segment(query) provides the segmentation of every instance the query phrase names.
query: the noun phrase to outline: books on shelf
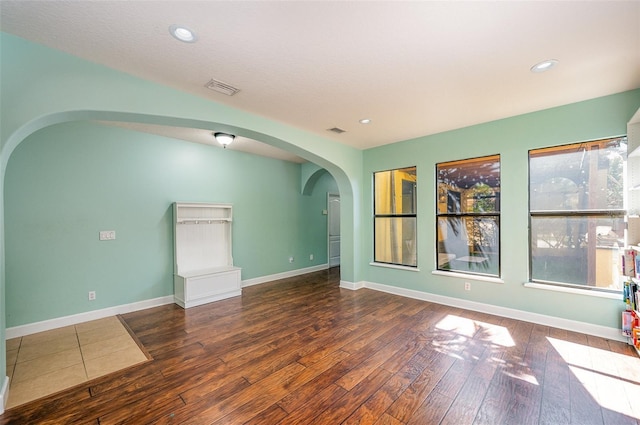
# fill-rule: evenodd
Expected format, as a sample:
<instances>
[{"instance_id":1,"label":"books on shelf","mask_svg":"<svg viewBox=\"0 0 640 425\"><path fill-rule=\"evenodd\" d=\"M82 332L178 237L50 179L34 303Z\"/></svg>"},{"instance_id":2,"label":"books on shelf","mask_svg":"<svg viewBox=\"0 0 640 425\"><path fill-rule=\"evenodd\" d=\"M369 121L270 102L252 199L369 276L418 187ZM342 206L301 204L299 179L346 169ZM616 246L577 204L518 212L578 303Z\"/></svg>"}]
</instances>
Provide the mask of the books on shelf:
<instances>
[{"instance_id":1,"label":"books on shelf","mask_svg":"<svg viewBox=\"0 0 640 425\"><path fill-rule=\"evenodd\" d=\"M633 334L633 325L635 320L635 316L632 310L626 310L622 312L622 335L626 337L631 338Z\"/></svg>"},{"instance_id":2,"label":"books on shelf","mask_svg":"<svg viewBox=\"0 0 640 425\"><path fill-rule=\"evenodd\" d=\"M623 300L626 305L626 309L633 311L638 309L638 302L640 299L639 288L637 283L631 280L627 280L629 281L625 281L623 289Z\"/></svg>"},{"instance_id":3,"label":"books on shelf","mask_svg":"<svg viewBox=\"0 0 640 425\"><path fill-rule=\"evenodd\" d=\"M623 276L632 277L636 277L636 261L638 258L637 252L634 248L629 248L623 250L621 261L621 271Z\"/></svg>"},{"instance_id":4,"label":"books on shelf","mask_svg":"<svg viewBox=\"0 0 640 425\"><path fill-rule=\"evenodd\" d=\"M640 315L638 311L640 307L640 288L637 283L630 280L624 283L623 293L625 305L625 309L622 313L622 335L628 339L628 343L636 348L640 352Z\"/></svg>"}]
</instances>

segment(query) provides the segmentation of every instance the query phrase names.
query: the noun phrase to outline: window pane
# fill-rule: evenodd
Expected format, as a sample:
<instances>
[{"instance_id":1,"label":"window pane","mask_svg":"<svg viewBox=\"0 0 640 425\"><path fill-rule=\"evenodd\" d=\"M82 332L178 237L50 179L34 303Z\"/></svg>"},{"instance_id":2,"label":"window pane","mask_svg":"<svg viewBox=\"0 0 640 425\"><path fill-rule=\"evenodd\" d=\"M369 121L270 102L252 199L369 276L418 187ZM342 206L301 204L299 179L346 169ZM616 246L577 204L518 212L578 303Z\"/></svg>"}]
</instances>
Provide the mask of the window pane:
<instances>
[{"instance_id":1,"label":"window pane","mask_svg":"<svg viewBox=\"0 0 640 425\"><path fill-rule=\"evenodd\" d=\"M493 216L489 217L438 217L438 269L456 271L478 273L499 276L499 221L498 217Z\"/></svg>"},{"instance_id":2,"label":"window pane","mask_svg":"<svg viewBox=\"0 0 640 425\"><path fill-rule=\"evenodd\" d=\"M530 152L530 208L536 211L609 210L623 208L623 172L626 159L626 139L612 139L601 141L577 144L538 150Z\"/></svg>"},{"instance_id":3,"label":"window pane","mask_svg":"<svg viewBox=\"0 0 640 425\"><path fill-rule=\"evenodd\" d=\"M417 265L416 252L416 217L375 217L375 244L374 261L379 262L415 266Z\"/></svg>"},{"instance_id":4,"label":"window pane","mask_svg":"<svg viewBox=\"0 0 640 425\"><path fill-rule=\"evenodd\" d=\"M391 214L416 214L416 167L411 167L407 168L378 172L374 173L374 179L375 201L374 210L376 215Z\"/></svg>"},{"instance_id":5,"label":"window pane","mask_svg":"<svg viewBox=\"0 0 640 425\"><path fill-rule=\"evenodd\" d=\"M625 226L624 217L600 217L572 216L570 217L531 217L531 228L532 280L539 280L575 284L601 288L620 289L619 274L619 248L624 246L624 232Z\"/></svg>"},{"instance_id":6,"label":"window pane","mask_svg":"<svg viewBox=\"0 0 640 425\"><path fill-rule=\"evenodd\" d=\"M500 156L494 156L443 163L437 165L438 190L438 213L470 213L499 212L500 164Z\"/></svg>"}]
</instances>

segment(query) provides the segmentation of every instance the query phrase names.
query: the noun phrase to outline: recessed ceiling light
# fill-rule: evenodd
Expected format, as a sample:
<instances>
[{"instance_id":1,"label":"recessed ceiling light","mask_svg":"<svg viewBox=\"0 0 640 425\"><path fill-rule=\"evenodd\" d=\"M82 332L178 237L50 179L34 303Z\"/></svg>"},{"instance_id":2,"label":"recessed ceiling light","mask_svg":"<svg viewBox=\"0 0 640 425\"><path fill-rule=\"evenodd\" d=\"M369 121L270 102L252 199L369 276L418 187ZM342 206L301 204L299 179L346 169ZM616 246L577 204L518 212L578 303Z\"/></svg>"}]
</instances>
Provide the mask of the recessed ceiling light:
<instances>
[{"instance_id":1,"label":"recessed ceiling light","mask_svg":"<svg viewBox=\"0 0 640 425\"><path fill-rule=\"evenodd\" d=\"M364 119L360 119L359 122L362 124L367 124L371 123L371 119L365 118Z\"/></svg>"},{"instance_id":2,"label":"recessed ceiling light","mask_svg":"<svg viewBox=\"0 0 640 425\"><path fill-rule=\"evenodd\" d=\"M197 36L193 31L188 28L184 26L174 24L169 27L169 31L172 36L179 40L183 42L189 43L193 43L197 40Z\"/></svg>"},{"instance_id":3,"label":"recessed ceiling light","mask_svg":"<svg viewBox=\"0 0 640 425\"><path fill-rule=\"evenodd\" d=\"M530 68L531 72L538 73L547 71L553 68L559 63L558 60L552 59L548 60L546 60L539 63L538 63Z\"/></svg>"}]
</instances>

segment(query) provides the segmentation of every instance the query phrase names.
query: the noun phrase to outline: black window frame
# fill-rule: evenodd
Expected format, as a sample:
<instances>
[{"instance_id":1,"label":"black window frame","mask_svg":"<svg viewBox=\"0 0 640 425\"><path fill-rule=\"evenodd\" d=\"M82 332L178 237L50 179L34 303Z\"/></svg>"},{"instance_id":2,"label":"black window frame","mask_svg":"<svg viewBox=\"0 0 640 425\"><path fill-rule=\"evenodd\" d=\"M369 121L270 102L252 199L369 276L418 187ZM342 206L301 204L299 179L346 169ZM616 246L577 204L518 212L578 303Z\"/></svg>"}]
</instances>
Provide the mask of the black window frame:
<instances>
[{"instance_id":1,"label":"black window frame","mask_svg":"<svg viewBox=\"0 0 640 425\"><path fill-rule=\"evenodd\" d=\"M417 197L417 183L418 179L417 166L413 165L414 166L408 166L383 170L376 171L372 173L373 183L373 262L377 264L386 264L394 266L406 267L416 269L418 268L418 225L417 214L418 210ZM376 220L380 218L414 218L415 238L415 264L410 264L395 262L382 261L376 258L376 248L377 244L376 239ZM378 214L376 210L377 198L378 192L376 186L376 174L381 173L390 172L413 169L415 174L415 178L412 201L414 213L402 213Z\"/></svg>"},{"instance_id":2,"label":"black window frame","mask_svg":"<svg viewBox=\"0 0 640 425\"><path fill-rule=\"evenodd\" d=\"M533 239L534 227L533 222L534 218L599 218L603 219L620 218L626 223L628 219L628 213L624 207L624 201L622 208L603 209L599 208L590 209L558 210L535 210L531 208L532 198L532 171L531 164L532 154L548 151L559 150L566 150L574 146L602 144L607 142L620 140L627 144L627 136L615 136L574 143L569 143L540 148L532 149L528 150L528 238L529 282L533 283L559 287L578 289L580 290L618 294L622 292L622 288L618 289L590 286L588 282L584 284L534 278L534 270ZM626 182L622 190L622 196L627 196ZM622 176L626 181L627 177L623 168ZM626 247L626 239L622 245Z\"/></svg>"},{"instance_id":3,"label":"black window frame","mask_svg":"<svg viewBox=\"0 0 640 425\"><path fill-rule=\"evenodd\" d=\"M436 270L449 273L454 273L479 276L499 279L501 276L501 225L500 221L501 215L501 186L500 182L501 176L501 154L483 155L482 156L442 162L436 163L435 172L436 198L435 243L436 242L435 250L436 256L435 260ZM462 223L465 219L477 220L485 218L489 218L493 219L497 228L497 269L496 273L489 273L476 270L463 270L448 268L444 266L450 262L450 260L440 261L440 256L441 252L440 245L443 241L439 241L440 223L441 218L446 220L458 218ZM495 211L491 212L462 212L462 208L458 207L451 211L449 199L450 195L449 191L444 195L440 190L440 184L443 183L440 176L440 169L450 164L477 163L482 162L482 159L492 163L496 161L498 165L497 180L497 186L487 185L492 188L500 188L497 193L495 203ZM447 212L440 212L439 205L442 200L440 196L446 196ZM449 254L446 250L443 254ZM495 161L491 161L494 157ZM451 261L455 260L453 257Z\"/></svg>"}]
</instances>

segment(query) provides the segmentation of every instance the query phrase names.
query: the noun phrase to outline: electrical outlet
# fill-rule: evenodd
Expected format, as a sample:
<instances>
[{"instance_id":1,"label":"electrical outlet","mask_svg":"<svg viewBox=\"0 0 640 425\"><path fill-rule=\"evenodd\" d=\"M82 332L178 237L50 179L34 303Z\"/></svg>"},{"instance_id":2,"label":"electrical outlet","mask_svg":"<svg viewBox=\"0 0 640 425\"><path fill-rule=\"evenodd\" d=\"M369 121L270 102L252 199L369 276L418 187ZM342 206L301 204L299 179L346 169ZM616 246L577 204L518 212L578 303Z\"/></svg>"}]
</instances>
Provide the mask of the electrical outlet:
<instances>
[{"instance_id":1,"label":"electrical outlet","mask_svg":"<svg viewBox=\"0 0 640 425\"><path fill-rule=\"evenodd\" d=\"M293 263L294 261L294 257L292 256L290 257L289 258L289 263Z\"/></svg>"},{"instance_id":2,"label":"electrical outlet","mask_svg":"<svg viewBox=\"0 0 640 425\"><path fill-rule=\"evenodd\" d=\"M465 291L469 291L471 290L471 286L470 282L465 282L464 287Z\"/></svg>"},{"instance_id":3,"label":"electrical outlet","mask_svg":"<svg viewBox=\"0 0 640 425\"><path fill-rule=\"evenodd\" d=\"M311 261L315 260L314 259L314 255L312 254L310 254L309 259Z\"/></svg>"},{"instance_id":4,"label":"electrical outlet","mask_svg":"<svg viewBox=\"0 0 640 425\"><path fill-rule=\"evenodd\" d=\"M116 238L116 232L114 231L100 231L99 234L99 240L103 241L110 240L115 240Z\"/></svg>"},{"instance_id":5,"label":"electrical outlet","mask_svg":"<svg viewBox=\"0 0 640 425\"><path fill-rule=\"evenodd\" d=\"M88 300L91 301L95 300L96 298L96 292L94 291L89 291L88 296Z\"/></svg>"}]
</instances>

